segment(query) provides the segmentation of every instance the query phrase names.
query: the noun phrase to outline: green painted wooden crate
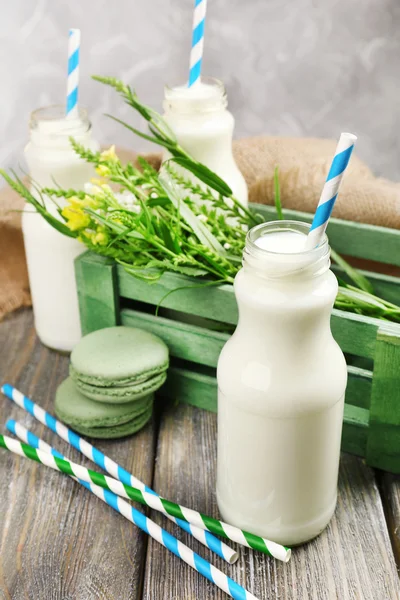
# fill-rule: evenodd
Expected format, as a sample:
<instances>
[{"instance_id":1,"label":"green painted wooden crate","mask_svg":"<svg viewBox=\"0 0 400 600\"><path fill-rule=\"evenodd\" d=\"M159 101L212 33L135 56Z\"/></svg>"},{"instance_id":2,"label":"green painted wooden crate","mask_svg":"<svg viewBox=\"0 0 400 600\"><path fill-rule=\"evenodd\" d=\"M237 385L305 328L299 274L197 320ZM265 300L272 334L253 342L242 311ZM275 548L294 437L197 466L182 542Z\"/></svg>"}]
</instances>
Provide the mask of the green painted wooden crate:
<instances>
[{"instance_id":1,"label":"green painted wooden crate","mask_svg":"<svg viewBox=\"0 0 400 600\"><path fill-rule=\"evenodd\" d=\"M165 274L158 283L150 284L137 280L109 259L87 252L76 259L76 273L83 333L118 324L144 328L163 338L170 348L172 363L167 382L162 391L164 395L212 411L217 411L217 389L215 370L220 351L237 321L237 308L232 286L228 285L212 288L196 288L177 291L165 299L159 316L155 316L155 307L169 290L191 285L191 279L175 274ZM342 449L365 458L369 465L400 474L400 325L334 309L331 323L334 336L347 356L349 380L346 395ZM340 253L383 263L400 266L400 231L331 219L328 232L332 247ZM364 271L373 284L377 294L400 305L400 278ZM200 326L186 323L185 313L213 320L206 321ZM287 210L284 217L310 222L310 215ZM274 220L276 214L274 208L257 206L257 210L265 215L265 220Z\"/></svg>"}]
</instances>

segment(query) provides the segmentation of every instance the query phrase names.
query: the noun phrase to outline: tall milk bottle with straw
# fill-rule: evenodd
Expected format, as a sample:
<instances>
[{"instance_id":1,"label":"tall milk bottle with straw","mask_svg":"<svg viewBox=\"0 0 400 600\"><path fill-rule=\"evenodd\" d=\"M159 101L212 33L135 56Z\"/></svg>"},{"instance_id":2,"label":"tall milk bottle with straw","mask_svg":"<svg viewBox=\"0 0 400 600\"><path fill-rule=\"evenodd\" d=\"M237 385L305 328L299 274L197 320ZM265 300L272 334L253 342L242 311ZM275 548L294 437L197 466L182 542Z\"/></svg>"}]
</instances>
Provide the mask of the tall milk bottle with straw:
<instances>
[{"instance_id":1,"label":"tall milk bottle with straw","mask_svg":"<svg viewBox=\"0 0 400 600\"><path fill-rule=\"evenodd\" d=\"M249 231L243 256L243 267L236 276L234 288L239 310L238 328L222 350L218 364L218 441L217 502L224 520L243 529L286 545L300 544L318 535L327 525L335 509L345 389L347 381L346 363L342 352L331 333L330 318L338 287L337 279L330 270L330 250L324 230L355 140L344 140L351 151L334 160L312 225L291 221L278 221L259 225Z\"/></svg>"},{"instance_id":2,"label":"tall milk bottle with straw","mask_svg":"<svg viewBox=\"0 0 400 600\"><path fill-rule=\"evenodd\" d=\"M232 149L232 141L234 126L234 118L227 108L227 96L223 83L217 79L205 77L201 77L206 5L206 0L195 0L189 79L187 86L165 87L164 116L167 123L174 133L180 145L195 159L208 167L223 179L231 188L235 197L246 207L248 202L248 192L246 183L234 159Z\"/></svg>"},{"instance_id":3,"label":"tall milk bottle with straw","mask_svg":"<svg viewBox=\"0 0 400 600\"><path fill-rule=\"evenodd\" d=\"M47 223L35 210L32 205L26 204L22 219L22 223L36 331L41 341L47 346L62 351L71 351L81 336L79 312L74 270L74 259L84 251L84 246L75 239L64 236ZM84 186L94 175L93 167L77 156L72 148L69 140L71 136L85 146L93 150L98 150L99 146L92 138L91 125L85 110L77 107L77 81L79 42L79 30L71 30L69 41L69 90L67 102L67 112L64 106L52 106L33 111L30 121L30 139L24 151L32 181L31 190L33 194L37 194L36 188L53 187L59 186L64 189L84 190ZM44 196L43 199L47 210L59 218L56 205L51 198ZM57 199L58 206L63 202Z\"/></svg>"}]
</instances>

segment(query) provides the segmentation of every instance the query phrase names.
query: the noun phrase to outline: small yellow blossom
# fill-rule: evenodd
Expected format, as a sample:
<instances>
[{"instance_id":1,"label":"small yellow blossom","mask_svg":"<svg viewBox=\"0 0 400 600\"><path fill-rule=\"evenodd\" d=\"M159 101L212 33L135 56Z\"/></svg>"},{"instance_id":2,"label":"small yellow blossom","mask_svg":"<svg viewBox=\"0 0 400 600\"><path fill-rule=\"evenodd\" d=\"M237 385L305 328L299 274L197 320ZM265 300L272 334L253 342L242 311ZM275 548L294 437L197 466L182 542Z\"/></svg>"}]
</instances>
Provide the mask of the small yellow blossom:
<instances>
[{"instance_id":1,"label":"small yellow blossom","mask_svg":"<svg viewBox=\"0 0 400 600\"><path fill-rule=\"evenodd\" d=\"M95 233L91 236L92 243L95 245L99 245L103 246L107 244L109 239L107 234L106 233L102 231L97 231L99 232Z\"/></svg>"},{"instance_id":2,"label":"small yellow blossom","mask_svg":"<svg viewBox=\"0 0 400 600\"><path fill-rule=\"evenodd\" d=\"M116 163L120 160L119 159L115 152L115 145L112 145L109 149L102 152L101 152L100 156L102 160L106 162Z\"/></svg>"},{"instance_id":3,"label":"small yellow blossom","mask_svg":"<svg viewBox=\"0 0 400 600\"><path fill-rule=\"evenodd\" d=\"M96 173L102 177L109 177L111 173L111 172L108 166L101 164L96 167Z\"/></svg>"},{"instance_id":4,"label":"small yellow blossom","mask_svg":"<svg viewBox=\"0 0 400 600\"><path fill-rule=\"evenodd\" d=\"M62 211L62 216L67 219L67 227L72 231L76 231L87 228L90 223L90 217L83 212L82 208L77 207L69 205L65 207Z\"/></svg>"}]
</instances>

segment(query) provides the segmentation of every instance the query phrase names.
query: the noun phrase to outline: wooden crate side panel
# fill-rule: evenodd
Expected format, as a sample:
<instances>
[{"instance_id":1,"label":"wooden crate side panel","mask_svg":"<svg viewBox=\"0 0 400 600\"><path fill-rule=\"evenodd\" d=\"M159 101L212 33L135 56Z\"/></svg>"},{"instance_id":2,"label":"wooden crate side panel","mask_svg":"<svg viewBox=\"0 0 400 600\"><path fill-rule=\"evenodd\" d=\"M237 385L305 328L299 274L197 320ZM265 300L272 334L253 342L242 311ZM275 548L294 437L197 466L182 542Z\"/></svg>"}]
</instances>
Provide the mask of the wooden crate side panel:
<instances>
[{"instance_id":1,"label":"wooden crate side panel","mask_svg":"<svg viewBox=\"0 0 400 600\"><path fill-rule=\"evenodd\" d=\"M226 323L233 324L237 323L238 313L232 285L214 286L203 286L196 280L177 274L165 273L157 283L151 284L139 280L128 274L122 267L117 266L120 296L157 306L162 301L161 306L193 315L207 318ZM169 293L168 297L164 298Z\"/></svg>"},{"instance_id":2,"label":"wooden crate side panel","mask_svg":"<svg viewBox=\"0 0 400 600\"><path fill-rule=\"evenodd\" d=\"M83 335L102 328L117 325L119 322L119 296L116 273L116 266L114 261L89 252L87 252L75 259L75 275L77 283L79 307L82 332Z\"/></svg>"},{"instance_id":3,"label":"wooden crate side panel","mask_svg":"<svg viewBox=\"0 0 400 600\"><path fill-rule=\"evenodd\" d=\"M120 292L121 296L154 305L158 304L169 291L182 288L168 296L161 306L189 314L203 317L230 324L236 324L238 316L237 305L232 286L226 285L217 287L201 288L196 287L196 282L183 276L167 273L163 275L159 282L150 284L135 279L117 266ZM333 334L343 351L367 358L373 358L375 349L377 331L382 322L376 319L334 309L331 322ZM400 331L400 325L392 324L393 332Z\"/></svg>"},{"instance_id":4,"label":"wooden crate side panel","mask_svg":"<svg viewBox=\"0 0 400 600\"><path fill-rule=\"evenodd\" d=\"M169 348L171 356L189 361L195 363L212 367L216 367L219 355L224 345L230 336L227 334L206 329L197 326L127 309L121 310L121 321L123 325L135 327L143 328L158 336L165 341Z\"/></svg>"},{"instance_id":5,"label":"wooden crate side panel","mask_svg":"<svg viewBox=\"0 0 400 600\"><path fill-rule=\"evenodd\" d=\"M400 336L387 331L386 326L380 329L378 333L375 357L370 410L370 417L367 447L367 464L395 473L400 473Z\"/></svg>"},{"instance_id":6,"label":"wooden crate side panel","mask_svg":"<svg viewBox=\"0 0 400 600\"><path fill-rule=\"evenodd\" d=\"M347 255L376 261L393 265L400 266L400 231L398 230L331 218L329 224L327 231L331 246L339 253ZM272 220L276 220L276 212L274 207L261 205L252 204L251 207L261 214L267 221ZM313 215L306 213L284 209L284 214L285 218L298 221L311 222Z\"/></svg>"}]
</instances>

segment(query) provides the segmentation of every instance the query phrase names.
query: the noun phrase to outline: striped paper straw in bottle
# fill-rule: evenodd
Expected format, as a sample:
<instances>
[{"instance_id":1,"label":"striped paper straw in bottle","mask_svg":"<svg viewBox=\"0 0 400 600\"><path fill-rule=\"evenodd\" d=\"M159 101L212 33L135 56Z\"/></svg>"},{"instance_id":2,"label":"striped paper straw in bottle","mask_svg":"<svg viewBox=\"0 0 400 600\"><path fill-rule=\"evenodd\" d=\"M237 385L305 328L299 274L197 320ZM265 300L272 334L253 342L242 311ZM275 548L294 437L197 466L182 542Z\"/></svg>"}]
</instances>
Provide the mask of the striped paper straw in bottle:
<instances>
[{"instance_id":1,"label":"striped paper straw in bottle","mask_svg":"<svg viewBox=\"0 0 400 600\"><path fill-rule=\"evenodd\" d=\"M76 477L71 474L74 473L74 465L59 452L44 441L39 438L21 424L10 418L6 423L6 428L24 442L34 448L45 452L65 461L69 464L69 469L61 471L70 475L72 479L79 482L88 489L92 490L92 485L96 483L90 475L90 470L78 466L79 471ZM238 553L209 533L181 519L171 516L164 512L167 517L209 549L225 560L232 565L238 558ZM106 488L120 496L128 499L132 499L140 502L142 493L140 490L136 489L137 495L133 497L127 493L124 484L110 477L104 478L102 474L98 474L99 478L97 481L103 485L106 481L110 484ZM152 493L150 496L156 498Z\"/></svg>"},{"instance_id":2,"label":"striped paper straw in bottle","mask_svg":"<svg viewBox=\"0 0 400 600\"><path fill-rule=\"evenodd\" d=\"M307 237L306 248L308 250L315 248L321 243L323 237L339 191L343 176L350 159L357 137L350 133L342 133L340 137L332 163L324 186L322 191L316 212L313 219L310 231Z\"/></svg>"},{"instance_id":3,"label":"striped paper straw in bottle","mask_svg":"<svg viewBox=\"0 0 400 600\"><path fill-rule=\"evenodd\" d=\"M69 29L68 52L68 65L67 88L66 117L69 118L78 118L78 98L79 76L79 61L80 47L81 33L79 29Z\"/></svg>"},{"instance_id":4,"label":"striped paper straw in bottle","mask_svg":"<svg viewBox=\"0 0 400 600\"><path fill-rule=\"evenodd\" d=\"M202 64L204 41L204 32L207 0L195 0L192 34L192 43L190 57L190 69L188 86L190 87L199 82L200 82Z\"/></svg>"},{"instance_id":5,"label":"striped paper straw in bottle","mask_svg":"<svg viewBox=\"0 0 400 600\"><path fill-rule=\"evenodd\" d=\"M257 600L256 597L200 556L159 526L153 521L112 492L93 484L87 484L81 480L83 485L112 508L121 514L162 545L236 600ZM61 470L57 465L68 462L50 453L38 450L31 446L17 441L7 436L0 435L0 446L20 456L26 457L57 470ZM76 470L83 468L76 465ZM72 472L68 475L75 476Z\"/></svg>"}]
</instances>

